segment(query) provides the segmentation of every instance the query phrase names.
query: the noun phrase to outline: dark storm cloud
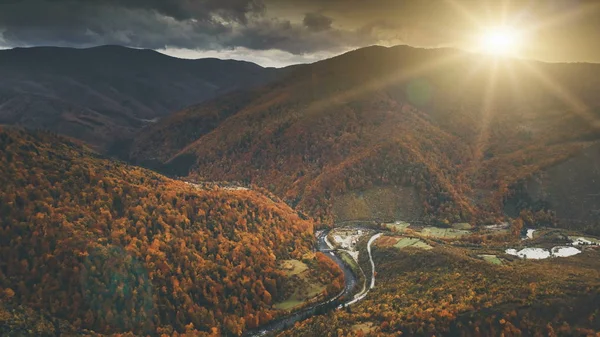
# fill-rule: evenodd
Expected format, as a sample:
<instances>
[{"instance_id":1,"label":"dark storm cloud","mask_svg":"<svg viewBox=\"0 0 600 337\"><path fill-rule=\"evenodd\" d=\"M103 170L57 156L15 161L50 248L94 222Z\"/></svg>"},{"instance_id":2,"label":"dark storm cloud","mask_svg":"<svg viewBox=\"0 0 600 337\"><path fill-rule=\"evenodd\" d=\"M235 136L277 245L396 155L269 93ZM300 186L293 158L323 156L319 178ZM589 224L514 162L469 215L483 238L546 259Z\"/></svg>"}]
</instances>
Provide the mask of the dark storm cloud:
<instances>
[{"instance_id":1,"label":"dark storm cloud","mask_svg":"<svg viewBox=\"0 0 600 337\"><path fill-rule=\"evenodd\" d=\"M238 46L256 50L278 49L295 54L300 54L311 53L321 51L328 51L339 52L348 48L348 46L359 46L365 44L373 44L378 42L377 38L369 35L370 31L362 31L361 29L351 30L335 29L331 27L326 30L321 30L309 29L303 24L295 24L288 20L266 18L261 20L257 20L235 30L224 39L219 42L224 46L230 48Z\"/></svg>"},{"instance_id":2,"label":"dark storm cloud","mask_svg":"<svg viewBox=\"0 0 600 337\"><path fill-rule=\"evenodd\" d=\"M123 44L138 47L156 48L170 44L189 47L195 45L210 46L216 36L226 33L231 30L230 25L235 23L244 24L253 16L259 16L264 10L262 3L252 0L219 0L197 1L179 0L175 1L147 0L129 0L125 1L109 0L34 0L9 1L0 1L0 31L6 44L13 45L38 45L43 44L77 46L82 46L109 43Z\"/></svg>"},{"instance_id":3,"label":"dark storm cloud","mask_svg":"<svg viewBox=\"0 0 600 337\"><path fill-rule=\"evenodd\" d=\"M464 38L482 28L472 21L484 24L498 23L500 17L508 17L515 25L546 23L534 31L531 41L532 57L546 56L550 60L600 60L600 44L595 43L600 36L599 0L527 0L519 1L497 0L246 0L0 0L0 47L44 45L51 45L83 47L104 44L114 44L153 49L176 48L206 51L244 47L256 50L276 49L296 54L323 52L333 53L372 44L390 45L403 43L428 47L449 46L468 47L469 41Z\"/></svg>"},{"instance_id":4,"label":"dark storm cloud","mask_svg":"<svg viewBox=\"0 0 600 337\"><path fill-rule=\"evenodd\" d=\"M79 14L89 14L89 10L109 8L116 8L153 11L173 18L177 20L195 19L202 20L209 20L212 14L216 13L226 18L244 22L248 13L264 12L265 7L262 1L258 0L0 0L0 5L3 5L4 18L12 17L12 21L21 21L24 25L30 23L34 19L46 16L48 20L53 20L52 15L61 14L72 16ZM51 10L46 13L42 10Z\"/></svg>"},{"instance_id":5,"label":"dark storm cloud","mask_svg":"<svg viewBox=\"0 0 600 337\"><path fill-rule=\"evenodd\" d=\"M331 29L332 23L333 23L333 19L324 15L317 13L306 13L303 22L304 26L313 31L322 31Z\"/></svg>"},{"instance_id":6,"label":"dark storm cloud","mask_svg":"<svg viewBox=\"0 0 600 337\"><path fill-rule=\"evenodd\" d=\"M321 50L336 50L361 45L365 34L357 29L336 30L332 27L333 19L323 15L312 13L306 15L303 21L294 22L286 18L275 18L276 13L267 13L266 4L259 0L62 0L0 0L0 43L11 46L53 45L83 47L104 44L117 44L135 47L158 49L165 48L184 48L206 50L241 47L261 50L278 49L294 53L306 53ZM376 39L365 39L369 42L376 42Z\"/></svg>"}]
</instances>

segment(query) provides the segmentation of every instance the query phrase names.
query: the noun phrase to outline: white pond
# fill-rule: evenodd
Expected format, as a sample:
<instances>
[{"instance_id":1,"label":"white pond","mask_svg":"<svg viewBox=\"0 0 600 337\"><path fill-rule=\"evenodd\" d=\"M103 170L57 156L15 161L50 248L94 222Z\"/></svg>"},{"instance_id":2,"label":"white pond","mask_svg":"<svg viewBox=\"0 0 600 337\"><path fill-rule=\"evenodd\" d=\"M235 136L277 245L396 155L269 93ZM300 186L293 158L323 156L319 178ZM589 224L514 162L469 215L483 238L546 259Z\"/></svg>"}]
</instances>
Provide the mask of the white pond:
<instances>
[{"instance_id":1,"label":"white pond","mask_svg":"<svg viewBox=\"0 0 600 337\"><path fill-rule=\"evenodd\" d=\"M517 256L521 258L532 259L546 259L552 257L567 257L576 255L581 253L582 251L575 246L589 245L593 246L596 245L600 245L600 240L591 238L568 236L571 241L570 246L558 246L554 247L549 250L541 248L525 248L519 251L515 249L508 249L504 252L510 255ZM529 229L527 231L527 238L531 239L535 230Z\"/></svg>"},{"instance_id":2,"label":"white pond","mask_svg":"<svg viewBox=\"0 0 600 337\"><path fill-rule=\"evenodd\" d=\"M574 247L569 247L557 246L549 250L541 248L525 248L519 251L515 249L507 249L505 252L510 255L517 256L521 258L532 259L546 259L552 257L567 257L579 254L581 251Z\"/></svg>"},{"instance_id":3,"label":"white pond","mask_svg":"<svg viewBox=\"0 0 600 337\"><path fill-rule=\"evenodd\" d=\"M507 249L505 252L510 255L517 256L521 258L532 259L545 259L550 257L551 255L550 251L540 248L525 248L519 251L515 249Z\"/></svg>"},{"instance_id":4,"label":"white pond","mask_svg":"<svg viewBox=\"0 0 600 337\"><path fill-rule=\"evenodd\" d=\"M558 257L567 257L579 254L582 252L578 249L574 247L553 247L551 251L551 255Z\"/></svg>"}]
</instances>

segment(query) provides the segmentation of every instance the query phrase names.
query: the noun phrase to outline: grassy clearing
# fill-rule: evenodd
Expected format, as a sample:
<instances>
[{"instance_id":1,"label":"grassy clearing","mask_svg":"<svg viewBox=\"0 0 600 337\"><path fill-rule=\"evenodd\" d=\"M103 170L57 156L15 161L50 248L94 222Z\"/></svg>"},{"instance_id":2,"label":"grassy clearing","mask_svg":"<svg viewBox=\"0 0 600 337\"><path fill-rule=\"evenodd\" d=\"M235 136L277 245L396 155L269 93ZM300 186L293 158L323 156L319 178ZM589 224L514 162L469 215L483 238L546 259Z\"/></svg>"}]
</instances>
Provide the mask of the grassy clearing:
<instances>
[{"instance_id":1,"label":"grassy clearing","mask_svg":"<svg viewBox=\"0 0 600 337\"><path fill-rule=\"evenodd\" d=\"M471 232L467 230L456 229L452 228L425 227L421 232L422 235L431 237L440 238L457 238L471 234Z\"/></svg>"},{"instance_id":2,"label":"grassy clearing","mask_svg":"<svg viewBox=\"0 0 600 337\"><path fill-rule=\"evenodd\" d=\"M358 264L357 263L347 252L343 251L338 251L337 253L346 264L350 266L353 270L353 272L355 268L358 268Z\"/></svg>"},{"instance_id":3,"label":"grassy clearing","mask_svg":"<svg viewBox=\"0 0 600 337\"><path fill-rule=\"evenodd\" d=\"M433 249L433 247L419 239L413 238L403 238L398 240L394 246L395 247L401 249L408 247L412 247L427 250Z\"/></svg>"},{"instance_id":4,"label":"grassy clearing","mask_svg":"<svg viewBox=\"0 0 600 337\"><path fill-rule=\"evenodd\" d=\"M410 223L404 222L399 222L401 221L398 222L385 224L386 227L393 231L400 233L404 233L406 229L410 226Z\"/></svg>"},{"instance_id":5,"label":"grassy clearing","mask_svg":"<svg viewBox=\"0 0 600 337\"><path fill-rule=\"evenodd\" d=\"M495 255L479 255L483 260L489 263L496 265L502 265L502 261Z\"/></svg>"},{"instance_id":6,"label":"grassy clearing","mask_svg":"<svg viewBox=\"0 0 600 337\"><path fill-rule=\"evenodd\" d=\"M452 225L453 230L454 229L461 230L472 230L473 228L473 226L471 224L467 223L456 223Z\"/></svg>"},{"instance_id":7,"label":"grassy clearing","mask_svg":"<svg viewBox=\"0 0 600 337\"><path fill-rule=\"evenodd\" d=\"M359 266L357 262L351 255L344 251L338 251L337 253L343 261L343 262L347 264L354 273L359 277L360 277L361 271Z\"/></svg>"},{"instance_id":8,"label":"grassy clearing","mask_svg":"<svg viewBox=\"0 0 600 337\"><path fill-rule=\"evenodd\" d=\"M280 262L279 269L283 270L286 274L286 276L290 277L296 275L298 275L308 270L308 266L304 263L298 260L285 260Z\"/></svg>"},{"instance_id":9,"label":"grassy clearing","mask_svg":"<svg viewBox=\"0 0 600 337\"><path fill-rule=\"evenodd\" d=\"M295 298L291 298L287 300L279 303L274 303L273 307L278 310L291 310L302 305L304 302L303 300L299 300Z\"/></svg>"},{"instance_id":10,"label":"grassy clearing","mask_svg":"<svg viewBox=\"0 0 600 337\"><path fill-rule=\"evenodd\" d=\"M429 226L430 227L425 227L420 230L418 228L413 228L414 231L424 236L446 239L453 238L457 238L471 234L472 225L465 223L457 223L452 225L452 228L441 228ZM409 230L411 225L410 223L398 221L399 222L385 224L386 227L391 230L398 233L405 233Z\"/></svg>"},{"instance_id":11,"label":"grassy clearing","mask_svg":"<svg viewBox=\"0 0 600 337\"><path fill-rule=\"evenodd\" d=\"M297 288L294 292L289 298L284 301L277 303L273 305L274 308L280 310L291 310L302 305L309 300L313 298L323 292L326 288L326 286L317 282L305 282L303 287Z\"/></svg>"},{"instance_id":12,"label":"grassy clearing","mask_svg":"<svg viewBox=\"0 0 600 337\"><path fill-rule=\"evenodd\" d=\"M279 267L280 270L284 271L289 280L293 285L293 292L285 300L273 304L273 308L280 310L292 310L301 306L321 293L326 289L326 285L314 280L309 269L308 265L301 261L292 259L293 260L285 260L280 262Z\"/></svg>"}]
</instances>

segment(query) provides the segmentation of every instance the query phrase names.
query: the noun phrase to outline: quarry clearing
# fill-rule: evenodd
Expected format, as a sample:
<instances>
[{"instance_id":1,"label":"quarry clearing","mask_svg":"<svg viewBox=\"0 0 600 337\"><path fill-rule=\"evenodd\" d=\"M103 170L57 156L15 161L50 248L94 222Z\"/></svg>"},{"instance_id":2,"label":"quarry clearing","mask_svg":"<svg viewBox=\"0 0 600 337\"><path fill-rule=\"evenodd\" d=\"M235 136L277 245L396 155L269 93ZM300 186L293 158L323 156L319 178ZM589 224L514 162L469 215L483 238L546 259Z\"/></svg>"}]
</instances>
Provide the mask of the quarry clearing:
<instances>
[{"instance_id":1,"label":"quarry clearing","mask_svg":"<svg viewBox=\"0 0 600 337\"><path fill-rule=\"evenodd\" d=\"M361 237L362 237L366 234L366 230L361 229L345 228L334 228L328 236L333 246L346 252L358 263L359 252L357 246L357 245Z\"/></svg>"}]
</instances>

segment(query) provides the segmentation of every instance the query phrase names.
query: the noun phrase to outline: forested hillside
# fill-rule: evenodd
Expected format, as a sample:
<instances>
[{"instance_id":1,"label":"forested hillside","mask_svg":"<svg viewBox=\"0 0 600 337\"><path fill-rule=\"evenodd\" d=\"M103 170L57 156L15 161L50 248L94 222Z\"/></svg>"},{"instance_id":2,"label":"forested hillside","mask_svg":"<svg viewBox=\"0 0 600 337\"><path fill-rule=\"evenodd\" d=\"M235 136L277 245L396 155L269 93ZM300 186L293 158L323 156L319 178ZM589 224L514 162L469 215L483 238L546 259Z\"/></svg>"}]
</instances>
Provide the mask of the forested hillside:
<instances>
[{"instance_id":1,"label":"forested hillside","mask_svg":"<svg viewBox=\"0 0 600 337\"><path fill-rule=\"evenodd\" d=\"M271 305L283 297L286 284L285 274L276 267L280 260L299 258L312 250L314 239L312 222L303 220L288 205L255 191L223 189L216 186L204 188L169 179L147 170L104 159L87 149L49 133L0 128L0 299L3 305L0 314L3 324L20 326L12 317L34 312L41 317L54 317L46 325L59 330L63 320L69 323L69 331L87 329L106 334L128 332L142 335L194 331L202 335L239 335L246 330L268 322L278 314ZM325 279L334 279L341 274L336 265L313 263L316 272Z\"/></svg>"},{"instance_id":2,"label":"forested hillside","mask_svg":"<svg viewBox=\"0 0 600 337\"><path fill-rule=\"evenodd\" d=\"M249 90L236 93L215 99L204 105L195 105L187 108L170 118L165 119L148 127L134 139L129 156L130 161L136 164L155 169L162 170L170 174L187 175L187 170L178 171L176 167L170 167L163 165L172 153L210 132L234 113L236 113L259 94L259 90ZM178 134L172 134L173 130L178 130Z\"/></svg>"},{"instance_id":3,"label":"forested hillside","mask_svg":"<svg viewBox=\"0 0 600 337\"><path fill-rule=\"evenodd\" d=\"M537 217L547 222L583 226L578 220L589 219L588 209L566 214L543 193L534 197L527 186L550 168L582 154L599 141L599 101L595 93L600 81L600 66L589 64L546 64L538 62L495 58L447 49L427 50L401 46L392 48L374 47L362 49L314 64L298 66L280 81L261 88L251 100L232 96L191 108L167 118L158 126L142 131L131 153L135 161L158 160L171 172L211 180L235 180L258 184L274 192L291 205L307 212L326 224L335 220L334 206L349 193L382 188L396 188L401 197L420 208L419 219L442 226L464 220L481 224L500 222L506 214L517 218L524 210L534 224ZM589 189L568 186L560 192L573 200L588 199ZM600 171L573 167L568 176L583 175L586 181L598 181ZM230 116L223 121L206 123L209 128L189 128L199 120L206 121L207 116ZM590 208L600 209L600 200L591 199Z\"/></svg>"}]
</instances>

